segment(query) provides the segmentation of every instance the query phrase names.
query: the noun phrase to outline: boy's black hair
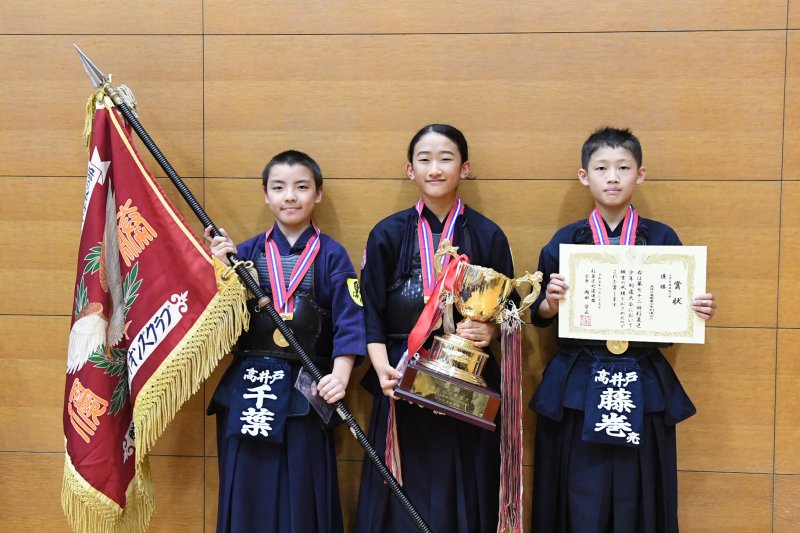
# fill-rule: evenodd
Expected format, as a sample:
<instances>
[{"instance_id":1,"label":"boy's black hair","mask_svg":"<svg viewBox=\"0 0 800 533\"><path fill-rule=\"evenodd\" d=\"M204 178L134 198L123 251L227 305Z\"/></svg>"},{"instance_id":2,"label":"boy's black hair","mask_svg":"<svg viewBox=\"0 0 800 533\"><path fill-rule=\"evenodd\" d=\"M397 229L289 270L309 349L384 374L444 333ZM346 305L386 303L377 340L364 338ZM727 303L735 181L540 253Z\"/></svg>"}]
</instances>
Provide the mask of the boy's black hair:
<instances>
[{"instance_id":1,"label":"boy's black hair","mask_svg":"<svg viewBox=\"0 0 800 533\"><path fill-rule=\"evenodd\" d=\"M323 177L319 166L315 160L305 153L295 150L288 150L275 155L266 165L262 174L262 186L266 189L270 172L274 166L284 164L289 166L296 165L301 165L307 168L312 172L316 189L318 190L322 187L323 181Z\"/></svg>"},{"instance_id":2,"label":"boy's black hair","mask_svg":"<svg viewBox=\"0 0 800 533\"><path fill-rule=\"evenodd\" d=\"M641 167L643 159L641 143L635 135L628 129L620 129L607 126L598 129L588 137L582 148L582 158L581 160L582 168L588 170L589 161L592 155L598 150L605 147L615 148L620 147L629 151L633 154L637 167Z\"/></svg>"},{"instance_id":3,"label":"boy's black hair","mask_svg":"<svg viewBox=\"0 0 800 533\"><path fill-rule=\"evenodd\" d=\"M446 124L429 124L418 131L412 138L408 148L407 158L409 163L413 161L414 150L415 146L424 135L432 132L440 134L446 137L456 145L460 154L462 164L469 160L468 145L464 134L459 130L453 126Z\"/></svg>"}]
</instances>

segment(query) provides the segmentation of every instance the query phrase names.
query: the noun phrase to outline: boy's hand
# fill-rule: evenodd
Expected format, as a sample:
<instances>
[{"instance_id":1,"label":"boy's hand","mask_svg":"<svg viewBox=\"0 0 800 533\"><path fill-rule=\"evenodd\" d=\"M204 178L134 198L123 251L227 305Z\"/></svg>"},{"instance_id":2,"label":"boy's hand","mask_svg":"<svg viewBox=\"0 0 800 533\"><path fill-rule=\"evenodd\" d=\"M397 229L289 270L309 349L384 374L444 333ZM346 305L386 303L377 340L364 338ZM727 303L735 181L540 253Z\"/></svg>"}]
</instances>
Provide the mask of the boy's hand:
<instances>
[{"instance_id":1,"label":"boy's hand","mask_svg":"<svg viewBox=\"0 0 800 533\"><path fill-rule=\"evenodd\" d=\"M332 404L344 398L347 385L347 381L342 381L334 372L323 377L319 382L317 386L317 389L320 395L328 404Z\"/></svg>"},{"instance_id":2,"label":"boy's hand","mask_svg":"<svg viewBox=\"0 0 800 533\"><path fill-rule=\"evenodd\" d=\"M465 319L456 326L456 334L466 339L473 341L476 347L486 347L496 335L498 330L498 325L494 323L487 323L475 321L469 319Z\"/></svg>"},{"instance_id":3,"label":"boy's hand","mask_svg":"<svg viewBox=\"0 0 800 533\"><path fill-rule=\"evenodd\" d=\"M380 386L385 396L398 400L401 399L394 394L394 390L399 383L400 378L402 378L403 374L387 363L386 365L379 368L375 368L380 384Z\"/></svg>"},{"instance_id":4,"label":"boy's hand","mask_svg":"<svg viewBox=\"0 0 800 533\"><path fill-rule=\"evenodd\" d=\"M210 226L204 229L204 236L213 255L218 259L230 267L230 262L227 257L227 253L238 253L235 245L223 228L218 228L222 236L211 237L212 228Z\"/></svg>"},{"instance_id":5,"label":"boy's hand","mask_svg":"<svg viewBox=\"0 0 800 533\"><path fill-rule=\"evenodd\" d=\"M713 317L716 307L713 294L709 293L705 293L694 298L692 304L692 308L697 315L703 320L708 321Z\"/></svg>"},{"instance_id":6,"label":"boy's hand","mask_svg":"<svg viewBox=\"0 0 800 533\"><path fill-rule=\"evenodd\" d=\"M565 276L558 273L554 273L550 275L550 280L546 288L545 299L540 306L537 313L543 318L552 318L558 313L559 307L559 301L563 299L569 287L565 280Z\"/></svg>"}]
</instances>

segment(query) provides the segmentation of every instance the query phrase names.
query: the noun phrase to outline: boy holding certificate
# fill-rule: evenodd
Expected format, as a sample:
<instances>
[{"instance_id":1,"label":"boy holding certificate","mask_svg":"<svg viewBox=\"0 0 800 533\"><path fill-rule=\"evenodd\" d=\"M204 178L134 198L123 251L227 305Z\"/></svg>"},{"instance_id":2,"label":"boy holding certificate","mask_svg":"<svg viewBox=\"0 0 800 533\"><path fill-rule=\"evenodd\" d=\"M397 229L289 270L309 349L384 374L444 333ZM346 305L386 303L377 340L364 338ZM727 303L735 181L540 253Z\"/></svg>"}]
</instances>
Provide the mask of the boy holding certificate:
<instances>
[{"instance_id":1,"label":"boy holding certificate","mask_svg":"<svg viewBox=\"0 0 800 533\"><path fill-rule=\"evenodd\" d=\"M655 343L609 343L589 340L559 339L559 350L548 365L529 407L538 413L534 470L533 531L560 532L677 532L677 474L675 425L697 411ZM681 245L675 230L662 223L641 217L630 203L636 186L645 180L641 144L630 131L606 127L594 132L583 145L579 181L591 191L596 207L587 218L561 228L541 251L538 268L548 283L533 306L532 322L541 328L550 324L559 312L559 303L569 289L559 265L559 244L652 245ZM693 298L692 309L702 320L710 320L716 307L712 294L703 294Z\"/></svg>"}]
</instances>

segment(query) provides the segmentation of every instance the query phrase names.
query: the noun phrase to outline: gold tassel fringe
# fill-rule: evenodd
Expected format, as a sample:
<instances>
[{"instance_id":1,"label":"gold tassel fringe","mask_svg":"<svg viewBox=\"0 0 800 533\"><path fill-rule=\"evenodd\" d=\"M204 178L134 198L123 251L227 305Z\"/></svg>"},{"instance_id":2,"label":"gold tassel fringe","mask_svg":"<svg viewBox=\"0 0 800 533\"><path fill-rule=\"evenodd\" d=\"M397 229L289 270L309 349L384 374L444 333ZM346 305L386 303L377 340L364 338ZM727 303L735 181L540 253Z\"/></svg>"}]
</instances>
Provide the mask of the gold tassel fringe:
<instances>
[{"instance_id":1,"label":"gold tassel fringe","mask_svg":"<svg viewBox=\"0 0 800 533\"><path fill-rule=\"evenodd\" d=\"M144 532L148 527L154 511L154 503L150 478L149 464L146 459L137 465L137 474L131 482L126 492L126 505L125 509L86 482L75 469L68 454L66 454L61 497L62 508L69 524L74 531L85 533L129 532L134 533Z\"/></svg>"},{"instance_id":2,"label":"gold tassel fringe","mask_svg":"<svg viewBox=\"0 0 800 533\"><path fill-rule=\"evenodd\" d=\"M133 413L136 441L136 473L126 492L126 505L124 509L85 481L75 469L66 453L61 502L68 522L74 531L85 533L125 532L138 533L146 531L154 511L154 504L148 459L148 453L178 410L199 388L202 382L208 377L225 354L229 352L242 330L247 330L249 323L249 315L246 305L246 289L235 274L230 275L230 269L214 258L218 292L192 328L139 393Z\"/></svg>"},{"instance_id":3,"label":"gold tassel fringe","mask_svg":"<svg viewBox=\"0 0 800 533\"><path fill-rule=\"evenodd\" d=\"M105 94L102 88L90 95L87 102L85 120L83 134L84 143L88 151L91 147L91 143L93 123L98 99L101 99Z\"/></svg>"},{"instance_id":4,"label":"gold tassel fringe","mask_svg":"<svg viewBox=\"0 0 800 533\"><path fill-rule=\"evenodd\" d=\"M138 394L133 414L136 439L136 459L138 464L143 460L179 409L199 388L202 382L211 374L218 363L232 348L241 332L249 326L249 313L246 306L246 289L236 275L223 275L230 269L213 257L218 287L218 292L187 334Z\"/></svg>"}]
</instances>

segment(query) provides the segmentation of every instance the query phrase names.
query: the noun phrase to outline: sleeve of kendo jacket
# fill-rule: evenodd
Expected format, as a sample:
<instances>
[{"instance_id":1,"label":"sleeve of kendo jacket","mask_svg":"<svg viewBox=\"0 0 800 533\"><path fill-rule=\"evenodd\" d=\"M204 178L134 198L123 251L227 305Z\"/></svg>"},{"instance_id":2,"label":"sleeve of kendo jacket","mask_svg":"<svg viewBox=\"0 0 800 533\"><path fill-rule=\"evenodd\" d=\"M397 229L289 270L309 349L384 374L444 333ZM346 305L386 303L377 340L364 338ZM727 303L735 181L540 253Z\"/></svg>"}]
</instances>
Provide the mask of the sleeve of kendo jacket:
<instances>
[{"instance_id":1,"label":"sleeve of kendo jacket","mask_svg":"<svg viewBox=\"0 0 800 533\"><path fill-rule=\"evenodd\" d=\"M385 321L388 283L393 269L396 265L392 265L390 245L384 221L378 224L369 234L362 261L361 282L361 288L364 305L367 343L387 343Z\"/></svg>"},{"instance_id":2,"label":"sleeve of kendo jacket","mask_svg":"<svg viewBox=\"0 0 800 533\"><path fill-rule=\"evenodd\" d=\"M366 356L366 337L364 319L364 310L357 276L345 249L338 243L329 237L326 244L329 248L329 285L331 296L331 307L333 331L333 350L332 357L343 355Z\"/></svg>"}]
</instances>

